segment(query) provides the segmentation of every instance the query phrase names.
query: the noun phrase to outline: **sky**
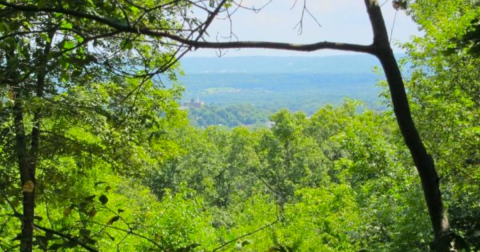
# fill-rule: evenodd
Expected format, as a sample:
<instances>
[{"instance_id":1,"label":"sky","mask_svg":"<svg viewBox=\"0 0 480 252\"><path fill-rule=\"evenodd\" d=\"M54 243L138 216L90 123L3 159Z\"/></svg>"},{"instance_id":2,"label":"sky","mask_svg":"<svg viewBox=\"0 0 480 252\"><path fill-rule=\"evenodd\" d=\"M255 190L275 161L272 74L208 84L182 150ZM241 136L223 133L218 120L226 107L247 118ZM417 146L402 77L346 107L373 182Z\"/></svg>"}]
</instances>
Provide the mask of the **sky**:
<instances>
[{"instance_id":1,"label":"sky","mask_svg":"<svg viewBox=\"0 0 480 252\"><path fill-rule=\"evenodd\" d=\"M250 10L238 10L232 17L232 24L227 20L215 20L208 31L210 41L216 41L230 34L230 24L234 33L240 41L271 41L293 43L312 43L325 41L364 44L366 45L372 42L372 33L366 9L362 0L273 0L261 11L257 13ZM395 44L408 41L412 35L421 35L415 23L402 11L396 11L392 6L391 0L379 0L382 5L382 10L389 34L393 26L392 47L397 54L403 51ZM222 51L222 57L241 56L326 56L350 54L346 52L327 50L312 52L299 52L259 49L234 50ZM220 54L218 50L206 49L200 49L186 55L190 57L218 57ZM260 8L270 0L243 0L241 6ZM303 21L303 30L301 35L295 27L301 18L304 2L314 18L305 13ZM235 0L238 4L241 0Z\"/></svg>"}]
</instances>

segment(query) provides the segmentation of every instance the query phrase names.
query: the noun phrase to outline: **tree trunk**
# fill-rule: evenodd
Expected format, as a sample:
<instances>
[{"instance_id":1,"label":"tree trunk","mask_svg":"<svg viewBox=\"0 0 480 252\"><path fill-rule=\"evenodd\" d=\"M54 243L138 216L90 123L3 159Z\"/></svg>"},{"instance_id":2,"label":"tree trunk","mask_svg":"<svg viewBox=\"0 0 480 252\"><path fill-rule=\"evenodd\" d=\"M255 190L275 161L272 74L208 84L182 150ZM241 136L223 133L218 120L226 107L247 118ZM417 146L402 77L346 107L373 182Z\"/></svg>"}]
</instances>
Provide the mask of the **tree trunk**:
<instances>
[{"instance_id":1,"label":"tree trunk","mask_svg":"<svg viewBox=\"0 0 480 252\"><path fill-rule=\"evenodd\" d=\"M30 148L27 148L27 138L25 134L24 117L24 100L28 95L20 85L15 88L14 105L13 110L15 133L15 139L17 158L20 173L23 196L23 207L22 226L20 251L25 252L29 252L33 251L33 238L34 224L35 204L36 170L40 140L41 112L41 108L36 109L33 120L34 125L32 129ZM55 31L49 32L49 40L46 44L37 66L38 67L36 83L36 95L39 99L43 97L46 74L47 74L47 63L51 48L51 44ZM16 56L12 53L9 58ZM15 73L13 69L10 72ZM15 77L13 73L11 77ZM14 81L16 78L12 78Z\"/></svg>"},{"instance_id":2,"label":"tree trunk","mask_svg":"<svg viewBox=\"0 0 480 252\"><path fill-rule=\"evenodd\" d=\"M17 161L19 165L23 195L23 210L21 244L20 251L32 251L33 243L33 231L34 209L34 198L35 182L34 175L29 166L29 161L27 149L25 132L23 118L23 104L20 92L17 92L13 111L14 115L15 134L16 144Z\"/></svg>"},{"instance_id":3,"label":"tree trunk","mask_svg":"<svg viewBox=\"0 0 480 252\"><path fill-rule=\"evenodd\" d=\"M25 133L23 105L24 93L20 85L12 87L13 97L14 102L12 111L14 120L15 144L15 149L20 176L23 198L22 204L23 208L23 214L21 218L22 223L21 230L21 238L20 251L32 251L33 247L33 236L34 204L34 194L35 180L33 175L29 166L29 158L27 146L27 141ZM13 48L10 48L6 54L8 78L12 83L18 83L18 72L12 59L16 56Z\"/></svg>"},{"instance_id":4,"label":"tree trunk","mask_svg":"<svg viewBox=\"0 0 480 252\"><path fill-rule=\"evenodd\" d=\"M377 0L365 0L367 8L374 34L374 54L380 61L384 70L388 83L395 115L404 140L410 152L420 177L424 194L428 209L431 221L435 239L432 248L437 251L455 251L450 249L452 237L450 233L448 218L445 211L439 186L439 180L433 159L428 153L423 143L416 127L413 121L401 73L391 48L385 23Z\"/></svg>"}]
</instances>

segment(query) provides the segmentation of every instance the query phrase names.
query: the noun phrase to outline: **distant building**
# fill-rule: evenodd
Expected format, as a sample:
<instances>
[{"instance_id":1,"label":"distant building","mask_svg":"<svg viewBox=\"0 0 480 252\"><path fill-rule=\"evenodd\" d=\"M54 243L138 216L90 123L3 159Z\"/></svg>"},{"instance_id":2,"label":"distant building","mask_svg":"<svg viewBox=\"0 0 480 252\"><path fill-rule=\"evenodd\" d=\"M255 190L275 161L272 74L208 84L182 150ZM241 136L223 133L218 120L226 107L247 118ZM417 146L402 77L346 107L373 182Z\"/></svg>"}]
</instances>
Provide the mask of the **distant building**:
<instances>
[{"instance_id":1,"label":"distant building","mask_svg":"<svg viewBox=\"0 0 480 252\"><path fill-rule=\"evenodd\" d=\"M204 106L205 104L204 102L199 100L199 98L198 96L196 100L192 98L190 102L184 102L183 105L184 107L189 108L200 108Z\"/></svg>"}]
</instances>

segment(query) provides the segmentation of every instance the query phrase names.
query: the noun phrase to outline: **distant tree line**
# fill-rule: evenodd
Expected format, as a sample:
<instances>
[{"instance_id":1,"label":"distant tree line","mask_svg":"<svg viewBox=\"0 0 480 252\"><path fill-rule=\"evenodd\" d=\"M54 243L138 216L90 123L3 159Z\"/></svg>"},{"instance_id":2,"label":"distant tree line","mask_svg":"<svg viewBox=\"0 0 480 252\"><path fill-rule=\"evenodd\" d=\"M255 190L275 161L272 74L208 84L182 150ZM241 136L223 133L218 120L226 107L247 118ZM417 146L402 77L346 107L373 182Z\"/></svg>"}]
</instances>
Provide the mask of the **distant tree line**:
<instances>
[{"instance_id":1,"label":"distant tree line","mask_svg":"<svg viewBox=\"0 0 480 252\"><path fill-rule=\"evenodd\" d=\"M229 127L233 127L243 125L253 125L266 123L272 111L267 109L260 109L250 104L238 104L236 105L223 106L209 105L199 108L190 108L188 111L189 122L190 121L192 125L199 127L205 127L213 125L221 125Z\"/></svg>"}]
</instances>

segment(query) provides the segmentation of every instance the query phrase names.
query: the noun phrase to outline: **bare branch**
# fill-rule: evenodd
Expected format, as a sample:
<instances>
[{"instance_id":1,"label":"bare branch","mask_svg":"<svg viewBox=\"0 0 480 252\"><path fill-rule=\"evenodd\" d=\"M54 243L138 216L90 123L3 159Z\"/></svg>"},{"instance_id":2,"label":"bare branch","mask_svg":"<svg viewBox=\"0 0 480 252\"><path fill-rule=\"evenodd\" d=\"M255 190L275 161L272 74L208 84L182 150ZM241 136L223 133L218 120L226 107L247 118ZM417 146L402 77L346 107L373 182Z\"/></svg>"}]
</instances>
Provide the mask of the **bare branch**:
<instances>
[{"instance_id":1,"label":"bare branch","mask_svg":"<svg viewBox=\"0 0 480 252\"><path fill-rule=\"evenodd\" d=\"M227 0L222 0L222 1L217 7L214 11L200 27L202 27L196 40L195 39L196 43L203 35L211 24L212 22L219 13L222 7L226 4Z\"/></svg>"},{"instance_id":2,"label":"bare branch","mask_svg":"<svg viewBox=\"0 0 480 252\"><path fill-rule=\"evenodd\" d=\"M258 13L264 9L274 1L272 0L270 0L264 4L260 7L254 7L256 6L248 7L247 7L242 4L243 2L243 0L241 0L240 3L233 2L240 8L248 10L253 11L256 13Z\"/></svg>"},{"instance_id":3,"label":"bare branch","mask_svg":"<svg viewBox=\"0 0 480 252\"><path fill-rule=\"evenodd\" d=\"M280 219L276 219L275 221L270 223L263 226L258 229L243 235L235 238L225 243L218 247L211 251L214 252L220 250L226 246L241 239L254 234L263 230L274 225L280 221Z\"/></svg>"},{"instance_id":4,"label":"bare branch","mask_svg":"<svg viewBox=\"0 0 480 252\"><path fill-rule=\"evenodd\" d=\"M227 49L240 48L263 48L284 50L299 51L308 52L326 49L349 51L368 53L373 54L375 48L370 45L363 45L343 43L325 41L311 44L293 44L285 43L254 41L228 42L199 42L193 43L190 41L183 41L184 43L189 44L193 44L197 48Z\"/></svg>"}]
</instances>

